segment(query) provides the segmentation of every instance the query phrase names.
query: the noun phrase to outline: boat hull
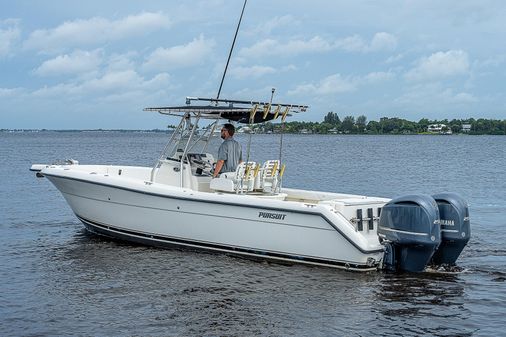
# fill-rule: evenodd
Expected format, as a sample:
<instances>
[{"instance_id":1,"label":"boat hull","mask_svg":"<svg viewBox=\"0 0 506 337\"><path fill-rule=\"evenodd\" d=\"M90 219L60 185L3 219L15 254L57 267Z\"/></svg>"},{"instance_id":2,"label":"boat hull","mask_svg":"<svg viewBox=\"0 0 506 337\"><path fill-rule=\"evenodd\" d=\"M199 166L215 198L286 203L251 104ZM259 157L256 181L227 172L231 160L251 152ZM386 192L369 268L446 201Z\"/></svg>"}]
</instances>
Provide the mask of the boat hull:
<instances>
[{"instance_id":1,"label":"boat hull","mask_svg":"<svg viewBox=\"0 0 506 337\"><path fill-rule=\"evenodd\" d=\"M323 211L295 203L272 200L259 200L246 196L201 193L186 189L156 187L149 184L125 186L114 182L108 183L106 178L90 180L71 176L52 174L44 169L43 174L58 188L74 212L90 231L118 239L157 246L202 249L289 262L314 264L354 270L377 270L383 256L383 247L363 247L350 229L343 218L334 213Z\"/></svg>"}]
</instances>

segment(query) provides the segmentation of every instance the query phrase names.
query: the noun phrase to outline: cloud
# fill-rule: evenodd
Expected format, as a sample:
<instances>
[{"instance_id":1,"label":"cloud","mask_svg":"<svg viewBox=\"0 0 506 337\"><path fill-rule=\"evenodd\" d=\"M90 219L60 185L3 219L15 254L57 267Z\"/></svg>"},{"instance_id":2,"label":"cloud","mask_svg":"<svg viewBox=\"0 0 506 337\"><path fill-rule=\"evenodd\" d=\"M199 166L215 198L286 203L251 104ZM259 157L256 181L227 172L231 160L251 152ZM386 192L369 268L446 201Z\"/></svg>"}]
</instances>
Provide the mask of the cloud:
<instances>
[{"instance_id":1,"label":"cloud","mask_svg":"<svg viewBox=\"0 0 506 337\"><path fill-rule=\"evenodd\" d=\"M231 76L241 79L248 78L258 78L268 74L272 74L277 72L275 68L268 66L260 66L256 65L254 66L248 67L240 66L232 68L230 72Z\"/></svg>"},{"instance_id":2,"label":"cloud","mask_svg":"<svg viewBox=\"0 0 506 337\"><path fill-rule=\"evenodd\" d=\"M445 52L437 52L428 57L421 58L415 67L407 72L405 76L407 80L414 81L420 81L438 79L442 79L455 76L467 74L469 71L469 59L467 53L461 50L452 50Z\"/></svg>"},{"instance_id":3,"label":"cloud","mask_svg":"<svg viewBox=\"0 0 506 337\"><path fill-rule=\"evenodd\" d=\"M456 103L473 103L478 101L478 99L473 95L469 93L461 92L454 95L453 96L453 101ZM451 95L452 93L450 92L449 94Z\"/></svg>"},{"instance_id":4,"label":"cloud","mask_svg":"<svg viewBox=\"0 0 506 337\"><path fill-rule=\"evenodd\" d=\"M131 38L134 36L141 36L147 33L161 29L165 29L170 26L170 22L167 16L161 13L155 13L146 12L135 15L131 15L118 20L112 21L99 17L95 17L85 20L80 19L66 22L52 29L42 29L32 32L24 44L24 48L45 51L51 51L65 49L78 46L91 45L96 45L106 42Z\"/></svg>"},{"instance_id":5,"label":"cloud","mask_svg":"<svg viewBox=\"0 0 506 337\"><path fill-rule=\"evenodd\" d=\"M370 42L357 35L355 35L333 41L326 40L319 36L316 36L308 40L298 39L300 40L292 40L285 43L280 42L274 39L265 39L256 43L250 47L245 47L240 50L239 55L244 57L251 56L257 57L268 56L294 56L306 53L319 53L334 50L341 50L349 52L359 52L363 53L385 51L390 51L395 49L397 45L397 39L393 35L383 32L375 34Z\"/></svg>"},{"instance_id":6,"label":"cloud","mask_svg":"<svg viewBox=\"0 0 506 337\"><path fill-rule=\"evenodd\" d=\"M281 71L293 71L298 69L297 66L296 66L292 64L288 64L290 65L283 66L281 69Z\"/></svg>"},{"instance_id":7,"label":"cloud","mask_svg":"<svg viewBox=\"0 0 506 337\"><path fill-rule=\"evenodd\" d=\"M60 55L44 62L35 70L35 74L42 76L50 76L69 75L78 74L95 70L97 70L98 66L102 63L102 51L98 49L94 51L87 51L77 50L70 54Z\"/></svg>"},{"instance_id":8,"label":"cloud","mask_svg":"<svg viewBox=\"0 0 506 337\"><path fill-rule=\"evenodd\" d=\"M502 54L500 55L493 55L483 60L478 60L473 63L473 67L482 68L482 69L499 67L504 64L506 63L506 55Z\"/></svg>"},{"instance_id":9,"label":"cloud","mask_svg":"<svg viewBox=\"0 0 506 337\"><path fill-rule=\"evenodd\" d=\"M277 73L282 72L292 71L298 69L294 65L290 64L277 69L273 67L256 65L248 67L246 66L237 66L230 69L230 75L238 79L258 78L269 74L273 74Z\"/></svg>"},{"instance_id":10,"label":"cloud","mask_svg":"<svg viewBox=\"0 0 506 337\"><path fill-rule=\"evenodd\" d=\"M267 21L261 23L251 30L245 33L249 35L253 35L262 34L267 35L271 34L273 30L275 30L280 27L297 25L300 23L293 16L289 15L285 15L280 17L277 16Z\"/></svg>"},{"instance_id":11,"label":"cloud","mask_svg":"<svg viewBox=\"0 0 506 337\"><path fill-rule=\"evenodd\" d=\"M339 74L335 74L324 78L317 83L303 84L296 87L295 89L288 92L289 95L306 94L325 95L348 92L354 91L357 87L355 81L351 78L344 78Z\"/></svg>"},{"instance_id":12,"label":"cloud","mask_svg":"<svg viewBox=\"0 0 506 337\"><path fill-rule=\"evenodd\" d=\"M446 109L455 109L456 106L466 106L469 104L479 102L479 99L471 93L459 91L453 88L446 88L438 83L429 83L427 84L421 84L410 87L407 90L403 95L395 99L394 103L421 110L426 109L427 102L431 102L432 107L437 110Z\"/></svg>"},{"instance_id":13,"label":"cloud","mask_svg":"<svg viewBox=\"0 0 506 337\"><path fill-rule=\"evenodd\" d=\"M289 95L306 94L310 94L320 96L356 91L360 86L384 82L394 78L395 74L388 72L373 72L363 76L358 76L354 77L350 76L346 77L342 77L341 74L334 74L326 77L315 83L303 84L298 86L293 90L289 91Z\"/></svg>"},{"instance_id":14,"label":"cloud","mask_svg":"<svg viewBox=\"0 0 506 337\"><path fill-rule=\"evenodd\" d=\"M230 94L231 97L234 97L247 99L256 98L260 100L268 101L271 95L271 91L273 87L271 84L267 86L254 88L245 87L235 91ZM274 98L274 102L285 100L279 95L283 92L281 91L276 91Z\"/></svg>"},{"instance_id":15,"label":"cloud","mask_svg":"<svg viewBox=\"0 0 506 337\"><path fill-rule=\"evenodd\" d=\"M402 54L396 54L398 55L394 55L387 58L387 60L385 60L385 63L389 64L398 62L404 58L404 55Z\"/></svg>"},{"instance_id":16,"label":"cloud","mask_svg":"<svg viewBox=\"0 0 506 337\"><path fill-rule=\"evenodd\" d=\"M129 92L141 90L147 93L161 88L166 89L170 83L170 76L165 73L160 73L150 79L146 79L133 70L124 70L122 71L114 71L108 72L100 76L82 81L76 81L69 83L63 83L53 86L41 88L32 92L33 96L41 98L76 97L85 97L91 95L99 94L102 99L112 95L127 95Z\"/></svg>"},{"instance_id":17,"label":"cloud","mask_svg":"<svg viewBox=\"0 0 506 337\"><path fill-rule=\"evenodd\" d=\"M134 87L143 82L143 79L133 70L124 70L122 71L117 71L106 73L102 77L94 79L87 81L81 86L84 90L93 92L115 91L128 89Z\"/></svg>"},{"instance_id":18,"label":"cloud","mask_svg":"<svg viewBox=\"0 0 506 337\"><path fill-rule=\"evenodd\" d=\"M13 97L18 95L22 93L23 91L23 89L19 88L0 88L0 97Z\"/></svg>"},{"instance_id":19,"label":"cloud","mask_svg":"<svg viewBox=\"0 0 506 337\"><path fill-rule=\"evenodd\" d=\"M396 77L394 73L389 71L390 72L372 72L366 75L357 82L359 82L363 84L372 84L384 82L392 79Z\"/></svg>"},{"instance_id":20,"label":"cloud","mask_svg":"<svg viewBox=\"0 0 506 337\"><path fill-rule=\"evenodd\" d=\"M395 50L397 46L397 38L394 36L388 33L384 32L380 32L375 34L369 46L369 51L388 51Z\"/></svg>"},{"instance_id":21,"label":"cloud","mask_svg":"<svg viewBox=\"0 0 506 337\"><path fill-rule=\"evenodd\" d=\"M132 51L122 54L114 54L110 56L108 61L107 62L107 66L110 71L116 71L123 70L132 69L135 67L135 63L132 59L138 56L138 53L134 51Z\"/></svg>"},{"instance_id":22,"label":"cloud","mask_svg":"<svg viewBox=\"0 0 506 337\"><path fill-rule=\"evenodd\" d=\"M365 39L360 36L356 35L350 36L336 41L335 44L336 49L339 49L350 52L359 52L364 53L386 51L391 51L396 49L397 45L397 39L394 35L384 32L380 32L375 34L370 42L366 41Z\"/></svg>"},{"instance_id":23,"label":"cloud","mask_svg":"<svg viewBox=\"0 0 506 337\"><path fill-rule=\"evenodd\" d=\"M368 45L366 41L361 37L357 35L353 35L342 39L337 40L335 43L335 47L336 49L340 49L349 52L362 52L368 49Z\"/></svg>"},{"instance_id":24,"label":"cloud","mask_svg":"<svg viewBox=\"0 0 506 337\"><path fill-rule=\"evenodd\" d=\"M284 44L272 39L266 39L256 43L250 47L242 48L238 54L242 56L252 56L257 57L273 55L297 55L305 53L321 52L330 50L333 48L331 44L318 36L316 36L309 40L291 40Z\"/></svg>"},{"instance_id":25,"label":"cloud","mask_svg":"<svg viewBox=\"0 0 506 337\"><path fill-rule=\"evenodd\" d=\"M13 46L16 41L20 38L21 32L18 26L18 20L14 19L7 19L0 22L0 57L6 56L10 54ZM2 28L2 26L7 26L6 28Z\"/></svg>"},{"instance_id":26,"label":"cloud","mask_svg":"<svg viewBox=\"0 0 506 337\"><path fill-rule=\"evenodd\" d=\"M148 56L142 67L146 70L166 71L171 69L189 67L203 62L208 59L211 52L215 44L214 40L206 40L201 34L200 37L184 45L175 46L170 48L158 48Z\"/></svg>"}]
</instances>

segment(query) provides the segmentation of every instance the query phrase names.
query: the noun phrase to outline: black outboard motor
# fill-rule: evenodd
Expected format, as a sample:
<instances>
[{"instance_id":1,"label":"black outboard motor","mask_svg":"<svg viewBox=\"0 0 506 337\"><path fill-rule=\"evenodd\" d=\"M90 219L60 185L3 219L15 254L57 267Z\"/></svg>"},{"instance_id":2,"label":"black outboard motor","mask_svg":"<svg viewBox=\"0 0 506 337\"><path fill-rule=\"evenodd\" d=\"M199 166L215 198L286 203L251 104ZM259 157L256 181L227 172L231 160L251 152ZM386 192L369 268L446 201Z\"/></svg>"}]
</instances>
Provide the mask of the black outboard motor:
<instances>
[{"instance_id":1,"label":"black outboard motor","mask_svg":"<svg viewBox=\"0 0 506 337\"><path fill-rule=\"evenodd\" d=\"M470 230L469 211L467 203L462 197L454 193L441 193L433 196L438 206L440 216L441 234L441 242L432 259L431 263L435 265L454 265L457 259L469 240L470 238Z\"/></svg>"},{"instance_id":2,"label":"black outboard motor","mask_svg":"<svg viewBox=\"0 0 506 337\"><path fill-rule=\"evenodd\" d=\"M435 201L431 196L425 195L409 195L394 199L387 203L382 209L379 222L378 233L382 242L386 247L386 251L384 257L384 268L395 271L400 270L414 272L418 272L423 271L430 260L441 241L441 236L438 207Z\"/></svg>"}]
</instances>

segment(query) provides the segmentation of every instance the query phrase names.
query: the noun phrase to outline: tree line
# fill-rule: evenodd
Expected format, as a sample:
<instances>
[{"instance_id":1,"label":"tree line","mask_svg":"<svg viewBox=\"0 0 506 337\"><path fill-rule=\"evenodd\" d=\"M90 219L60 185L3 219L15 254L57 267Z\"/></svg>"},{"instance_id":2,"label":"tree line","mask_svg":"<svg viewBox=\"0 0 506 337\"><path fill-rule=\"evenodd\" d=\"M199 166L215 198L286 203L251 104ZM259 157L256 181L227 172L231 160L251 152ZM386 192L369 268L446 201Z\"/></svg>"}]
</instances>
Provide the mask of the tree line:
<instances>
[{"instance_id":1,"label":"tree line","mask_svg":"<svg viewBox=\"0 0 506 337\"><path fill-rule=\"evenodd\" d=\"M428 133L428 129L429 125L438 124L443 124L442 133L449 133L458 134L462 133L478 135L506 135L506 120L485 119L481 118L457 119L430 120L426 118L422 118L418 122L395 117L391 118L387 117L380 118L380 121L367 121L367 117L363 115L357 117L351 116L346 116L341 120L337 113L333 112L328 112L324 117L323 122L303 122L297 121L287 122L284 126L268 122L255 128L259 132L279 132L282 126L285 133L310 133L327 134L331 133L350 134L419 134Z\"/></svg>"}]
</instances>

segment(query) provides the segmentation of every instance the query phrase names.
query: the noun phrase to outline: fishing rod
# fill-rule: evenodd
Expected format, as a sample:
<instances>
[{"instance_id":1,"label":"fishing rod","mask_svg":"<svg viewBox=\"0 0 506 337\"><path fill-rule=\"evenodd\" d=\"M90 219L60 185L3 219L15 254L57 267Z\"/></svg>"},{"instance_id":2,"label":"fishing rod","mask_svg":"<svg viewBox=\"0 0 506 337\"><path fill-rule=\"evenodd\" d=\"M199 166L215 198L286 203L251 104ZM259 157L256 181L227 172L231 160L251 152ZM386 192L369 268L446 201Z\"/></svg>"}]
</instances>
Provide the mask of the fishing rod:
<instances>
[{"instance_id":1,"label":"fishing rod","mask_svg":"<svg viewBox=\"0 0 506 337\"><path fill-rule=\"evenodd\" d=\"M249 162L251 146L252 132L252 125L254 121L254 116L257 111L258 103L252 110L250 114L249 123L249 128L250 128L248 144L247 149L247 161L245 162ZM272 104L274 94L276 89L272 87L271 92L270 103L264 107L265 111L264 114L268 113Z\"/></svg>"}]
</instances>

